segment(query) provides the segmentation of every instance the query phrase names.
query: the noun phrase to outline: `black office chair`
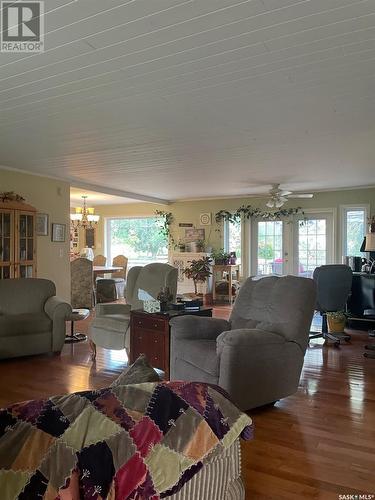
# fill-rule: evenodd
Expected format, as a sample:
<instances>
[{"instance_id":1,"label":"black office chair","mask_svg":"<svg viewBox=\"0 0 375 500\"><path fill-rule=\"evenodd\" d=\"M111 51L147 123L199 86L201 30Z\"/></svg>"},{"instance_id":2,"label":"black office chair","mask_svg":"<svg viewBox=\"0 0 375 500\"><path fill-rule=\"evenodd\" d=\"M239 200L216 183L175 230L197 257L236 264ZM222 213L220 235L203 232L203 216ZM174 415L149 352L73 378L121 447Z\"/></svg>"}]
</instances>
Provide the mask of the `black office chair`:
<instances>
[{"instance_id":1,"label":"black office chair","mask_svg":"<svg viewBox=\"0 0 375 500\"><path fill-rule=\"evenodd\" d=\"M342 311L346 309L346 303L351 291L352 281L352 271L350 267L345 265L325 265L316 268L313 274L313 278L317 286L317 302L316 309L322 316L322 331L318 333L312 331L309 338L312 339L321 337L327 340L332 340L337 347L342 340L348 341L352 337L344 332L340 333L328 333L327 318L326 312Z\"/></svg>"},{"instance_id":2,"label":"black office chair","mask_svg":"<svg viewBox=\"0 0 375 500\"><path fill-rule=\"evenodd\" d=\"M365 357L375 359L375 344L367 344L369 345L365 345L365 349L371 352L365 352L364 355ZM375 320L375 310L373 309L366 309L364 312L364 318L367 319ZM369 337L375 337L375 329L371 329L373 330L369 330L368 335L369 333Z\"/></svg>"}]
</instances>

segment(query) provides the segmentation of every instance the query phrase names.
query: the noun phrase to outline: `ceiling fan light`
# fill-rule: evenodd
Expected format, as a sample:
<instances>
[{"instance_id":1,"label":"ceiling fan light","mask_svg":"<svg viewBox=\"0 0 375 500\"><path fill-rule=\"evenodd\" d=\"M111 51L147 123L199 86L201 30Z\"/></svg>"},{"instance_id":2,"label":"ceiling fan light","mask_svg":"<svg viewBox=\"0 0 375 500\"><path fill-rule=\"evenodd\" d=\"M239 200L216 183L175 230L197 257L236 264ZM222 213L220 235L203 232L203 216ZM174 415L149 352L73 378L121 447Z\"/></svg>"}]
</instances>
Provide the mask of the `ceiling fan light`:
<instances>
[{"instance_id":1,"label":"ceiling fan light","mask_svg":"<svg viewBox=\"0 0 375 500\"><path fill-rule=\"evenodd\" d=\"M270 199L266 204L266 206L270 208L274 208L275 204L274 200Z\"/></svg>"},{"instance_id":2,"label":"ceiling fan light","mask_svg":"<svg viewBox=\"0 0 375 500\"><path fill-rule=\"evenodd\" d=\"M283 206L286 200L284 201L281 199L277 200L275 203L275 207L278 208L279 208Z\"/></svg>"}]
</instances>

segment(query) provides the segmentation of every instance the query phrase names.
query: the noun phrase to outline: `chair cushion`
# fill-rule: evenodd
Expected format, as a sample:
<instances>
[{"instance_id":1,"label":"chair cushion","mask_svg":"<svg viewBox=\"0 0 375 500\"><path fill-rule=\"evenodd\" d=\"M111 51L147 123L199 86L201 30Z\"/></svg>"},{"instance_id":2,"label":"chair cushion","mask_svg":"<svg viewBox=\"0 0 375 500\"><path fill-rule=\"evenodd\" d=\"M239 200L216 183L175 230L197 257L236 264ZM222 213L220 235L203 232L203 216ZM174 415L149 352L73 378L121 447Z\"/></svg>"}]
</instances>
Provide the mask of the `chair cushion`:
<instances>
[{"instance_id":1,"label":"chair cushion","mask_svg":"<svg viewBox=\"0 0 375 500\"><path fill-rule=\"evenodd\" d=\"M216 352L216 339L212 340L200 339L202 340L188 340L184 339L182 343L184 348L178 350L183 352L182 358L192 365L214 376L217 376L219 371L219 364Z\"/></svg>"},{"instance_id":2,"label":"chair cushion","mask_svg":"<svg viewBox=\"0 0 375 500\"><path fill-rule=\"evenodd\" d=\"M28 334L48 332L52 331L52 322L48 316L44 313L26 313L22 314L0 315L0 337L4 337Z\"/></svg>"},{"instance_id":3,"label":"chair cushion","mask_svg":"<svg viewBox=\"0 0 375 500\"><path fill-rule=\"evenodd\" d=\"M92 327L107 330L118 332L126 332L129 325L130 319L130 315L114 314L108 314L108 315L96 317L92 323Z\"/></svg>"},{"instance_id":4,"label":"chair cushion","mask_svg":"<svg viewBox=\"0 0 375 500\"><path fill-rule=\"evenodd\" d=\"M137 359L131 366L127 367L111 385L111 387L119 385L136 384L150 382L159 382L160 378L157 373L150 364L147 359L145 355L140 355Z\"/></svg>"}]
</instances>

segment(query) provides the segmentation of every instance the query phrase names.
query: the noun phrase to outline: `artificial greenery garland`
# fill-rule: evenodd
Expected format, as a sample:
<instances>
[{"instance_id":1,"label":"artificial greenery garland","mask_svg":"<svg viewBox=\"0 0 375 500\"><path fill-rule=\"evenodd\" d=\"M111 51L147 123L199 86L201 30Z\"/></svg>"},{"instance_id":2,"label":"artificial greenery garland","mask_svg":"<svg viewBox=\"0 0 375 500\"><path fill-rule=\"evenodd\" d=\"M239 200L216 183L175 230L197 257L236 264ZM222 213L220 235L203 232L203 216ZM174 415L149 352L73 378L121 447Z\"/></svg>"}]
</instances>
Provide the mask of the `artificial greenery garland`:
<instances>
[{"instance_id":1,"label":"artificial greenery garland","mask_svg":"<svg viewBox=\"0 0 375 500\"><path fill-rule=\"evenodd\" d=\"M304 213L301 207L284 209L281 209L273 211L264 211L257 207L253 207L250 205L242 205L233 213L226 210L221 210L215 214L215 219L218 224L222 221L227 221L233 223L238 223L242 218L246 219L250 219L251 217L260 218L264 220L272 221L290 217L295 214L300 213L304 216Z\"/></svg>"},{"instance_id":2,"label":"artificial greenery garland","mask_svg":"<svg viewBox=\"0 0 375 500\"><path fill-rule=\"evenodd\" d=\"M171 231L170 227L172 224L174 220L173 213L164 211L158 210L155 211L156 216L160 218L160 221L158 221L160 231L167 239L169 244L171 245L175 245L175 241L171 233Z\"/></svg>"}]
</instances>

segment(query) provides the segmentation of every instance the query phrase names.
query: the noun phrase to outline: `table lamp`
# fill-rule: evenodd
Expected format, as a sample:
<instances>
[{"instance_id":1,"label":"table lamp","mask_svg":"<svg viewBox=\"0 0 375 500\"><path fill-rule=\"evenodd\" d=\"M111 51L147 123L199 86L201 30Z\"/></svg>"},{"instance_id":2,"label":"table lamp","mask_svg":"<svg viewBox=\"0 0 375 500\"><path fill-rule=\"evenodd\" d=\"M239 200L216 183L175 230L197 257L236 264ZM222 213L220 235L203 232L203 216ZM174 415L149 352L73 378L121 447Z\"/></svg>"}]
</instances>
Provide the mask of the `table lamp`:
<instances>
[{"instance_id":1,"label":"table lamp","mask_svg":"<svg viewBox=\"0 0 375 500\"><path fill-rule=\"evenodd\" d=\"M367 233L366 236L365 251L368 252L374 252L375 250L375 233L371 232L373 233ZM374 268L375 260L372 260L371 267L369 272L372 273L372 269Z\"/></svg>"}]
</instances>

